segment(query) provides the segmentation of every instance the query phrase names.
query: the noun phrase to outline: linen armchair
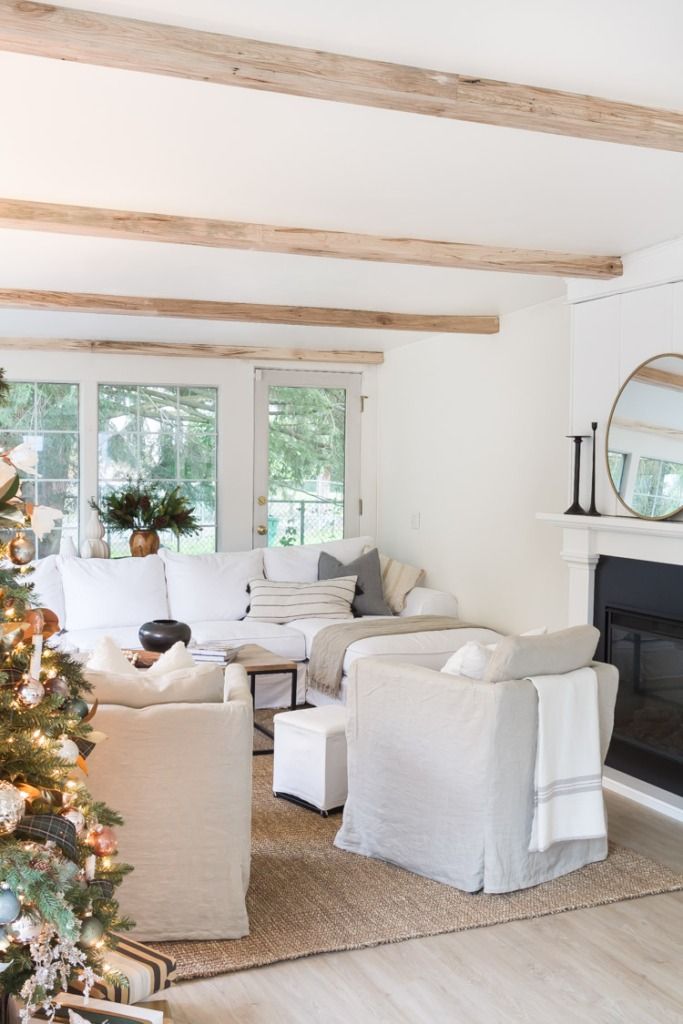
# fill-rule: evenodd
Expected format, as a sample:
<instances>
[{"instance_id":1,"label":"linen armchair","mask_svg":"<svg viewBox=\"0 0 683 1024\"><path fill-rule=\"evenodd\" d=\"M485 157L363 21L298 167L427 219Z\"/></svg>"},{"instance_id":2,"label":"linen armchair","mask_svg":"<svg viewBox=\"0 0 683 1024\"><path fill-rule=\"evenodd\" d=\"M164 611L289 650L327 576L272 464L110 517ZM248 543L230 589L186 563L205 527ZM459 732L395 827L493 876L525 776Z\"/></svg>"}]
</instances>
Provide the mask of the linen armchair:
<instances>
[{"instance_id":1,"label":"linen armchair","mask_svg":"<svg viewBox=\"0 0 683 1024\"><path fill-rule=\"evenodd\" d=\"M349 681L347 726L349 790L342 826L334 842L342 849L383 860L466 891L506 892L535 885L606 857L606 838L559 842L543 853L528 852L533 812L533 790L538 714L536 690L528 679L489 683L441 673L423 667L375 659L358 660ZM612 729L618 674L613 666L593 663L598 679L599 719L602 759L606 753Z\"/></svg>"},{"instance_id":2,"label":"linen armchair","mask_svg":"<svg viewBox=\"0 0 683 1024\"><path fill-rule=\"evenodd\" d=\"M125 824L117 830L120 858L136 868L124 881L119 892L122 909L137 921L133 936L142 940L219 939L244 937L250 931L245 901L249 880L251 839L252 705L246 674L241 666L227 667L224 700L213 703L171 703L135 708L114 704L100 706L93 724L108 737L95 748L89 759L89 787L95 799L102 800L121 813Z\"/></svg>"}]
</instances>

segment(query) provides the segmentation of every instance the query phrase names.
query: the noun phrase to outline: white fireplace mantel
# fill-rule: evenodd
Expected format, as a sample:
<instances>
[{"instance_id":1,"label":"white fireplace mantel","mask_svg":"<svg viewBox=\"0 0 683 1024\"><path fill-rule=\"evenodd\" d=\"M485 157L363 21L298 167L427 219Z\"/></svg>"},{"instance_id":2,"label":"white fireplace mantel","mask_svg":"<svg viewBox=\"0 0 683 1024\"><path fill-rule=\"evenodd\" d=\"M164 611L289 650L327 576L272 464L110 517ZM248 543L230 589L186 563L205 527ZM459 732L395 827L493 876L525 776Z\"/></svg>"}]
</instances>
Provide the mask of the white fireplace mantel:
<instances>
[{"instance_id":1,"label":"white fireplace mantel","mask_svg":"<svg viewBox=\"0 0 683 1024\"><path fill-rule=\"evenodd\" d=\"M593 624L595 571L600 556L604 555L677 565L683 565L683 522L644 520L627 516L581 516L552 513L538 513L536 518L562 530L562 558L568 563L569 575L568 625ZM683 821L683 798L609 768L605 768L605 787L679 821Z\"/></svg>"},{"instance_id":2,"label":"white fireplace mantel","mask_svg":"<svg viewBox=\"0 0 683 1024\"><path fill-rule=\"evenodd\" d=\"M569 566L569 589L568 616L570 625L593 623L595 569L601 554L669 564L683 565L683 522L645 520L627 516L601 516L597 517L551 513L538 513L536 518L563 530L561 555Z\"/></svg>"}]
</instances>

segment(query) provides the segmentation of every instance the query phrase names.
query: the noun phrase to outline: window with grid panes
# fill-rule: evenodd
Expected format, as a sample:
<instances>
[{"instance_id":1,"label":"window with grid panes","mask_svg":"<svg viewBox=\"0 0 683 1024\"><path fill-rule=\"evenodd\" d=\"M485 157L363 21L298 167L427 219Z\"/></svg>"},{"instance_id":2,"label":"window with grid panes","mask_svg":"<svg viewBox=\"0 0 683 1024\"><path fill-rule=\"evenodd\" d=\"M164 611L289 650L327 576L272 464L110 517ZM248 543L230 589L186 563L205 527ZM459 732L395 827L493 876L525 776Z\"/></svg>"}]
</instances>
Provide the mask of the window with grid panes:
<instances>
[{"instance_id":1,"label":"window with grid panes","mask_svg":"<svg viewBox=\"0 0 683 1024\"><path fill-rule=\"evenodd\" d=\"M172 550L196 554L216 551L217 389L210 387L184 387L160 385L134 385L100 384L98 390L99 470L98 488L100 498L123 485L130 479L172 487L178 485L194 507L200 526L200 534L177 539L170 531L160 534L162 544ZM113 556L128 555L128 535L119 533L109 536Z\"/></svg>"},{"instance_id":2,"label":"window with grid panes","mask_svg":"<svg viewBox=\"0 0 683 1024\"><path fill-rule=\"evenodd\" d=\"M3 452L24 442L32 445L37 450L37 468L34 474L22 473L21 493L26 502L58 508L64 516L41 542L36 539L37 556L42 557L58 552L62 537L70 537L78 545L79 471L79 388L77 384L27 381L10 381L7 402L0 406L0 445Z\"/></svg>"}]
</instances>

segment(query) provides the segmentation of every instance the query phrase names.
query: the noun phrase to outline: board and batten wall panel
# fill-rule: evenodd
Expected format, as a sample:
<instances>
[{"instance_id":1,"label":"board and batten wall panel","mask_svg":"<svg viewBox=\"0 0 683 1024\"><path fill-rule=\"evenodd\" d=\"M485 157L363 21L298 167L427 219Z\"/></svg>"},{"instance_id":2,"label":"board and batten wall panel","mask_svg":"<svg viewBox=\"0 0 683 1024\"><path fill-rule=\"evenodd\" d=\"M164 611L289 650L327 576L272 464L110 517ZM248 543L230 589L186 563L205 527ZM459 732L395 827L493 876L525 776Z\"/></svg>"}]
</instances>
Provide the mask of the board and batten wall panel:
<instances>
[{"instance_id":1,"label":"board and batten wall panel","mask_svg":"<svg viewBox=\"0 0 683 1024\"><path fill-rule=\"evenodd\" d=\"M81 440L81 477L80 510L81 541L88 511L87 504L97 485L97 383L121 383L198 386L212 386L218 388L217 548L223 551L251 550L254 502L253 489L254 441L254 371L258 365L281 368L276 362L264 364L239 360L133 356L115 354L52 352L25 352L0 349L0 367L5 368L7 380L18 379L73 382L80 384ZM376 527L376 366L357 368L362 375L362 392L369 398L361 422L361 493L363 497L363 513L360 526L361 534L374 535ZM326 364L324 370L354 372L354 366ZM297 368L308 370L321 368L303 363ZM292 370L291 363L281 366Z\"/></svg>"},{"instance_id":2,"label":"board and batten wall panel","mask_svg":"<svg viewBox=\"0 0 683 1024\"><path fill-rule=\"evenodd\" d=\"M380 370L378 535L382 551L426 569L428 585L453 592L458 598L462 618L511 633L541 626L561 629L567 622L566 568L559 556L557 534L535 518L536 511L562 508L567 503L569 376L569 319L567 307L560 300L504 316L499 336L489 339L462 336L457 339L432 337L388 352Z\"/></svg>"}]
</instances>

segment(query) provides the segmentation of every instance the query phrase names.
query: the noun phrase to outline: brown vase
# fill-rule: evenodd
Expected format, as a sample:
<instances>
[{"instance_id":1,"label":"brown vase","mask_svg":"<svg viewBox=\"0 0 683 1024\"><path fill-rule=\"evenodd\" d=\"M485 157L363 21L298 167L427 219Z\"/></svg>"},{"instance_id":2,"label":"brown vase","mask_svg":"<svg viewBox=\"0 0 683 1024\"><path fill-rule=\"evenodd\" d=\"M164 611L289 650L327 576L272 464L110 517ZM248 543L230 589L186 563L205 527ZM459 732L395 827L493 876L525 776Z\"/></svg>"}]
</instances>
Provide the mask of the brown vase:
<instances>
[{"instance_id":1,"label":"brown vase","mask_svg":"<svg viewBox=\"0 0 683 1024\"><path fill-rule=\"evenodd\" d=\"M135 557L143 557L148 555L157 553L160 546L160 539L156 530L136 530L132 532L129 541L131 555Z\"/></svg>"}]
</instances>

